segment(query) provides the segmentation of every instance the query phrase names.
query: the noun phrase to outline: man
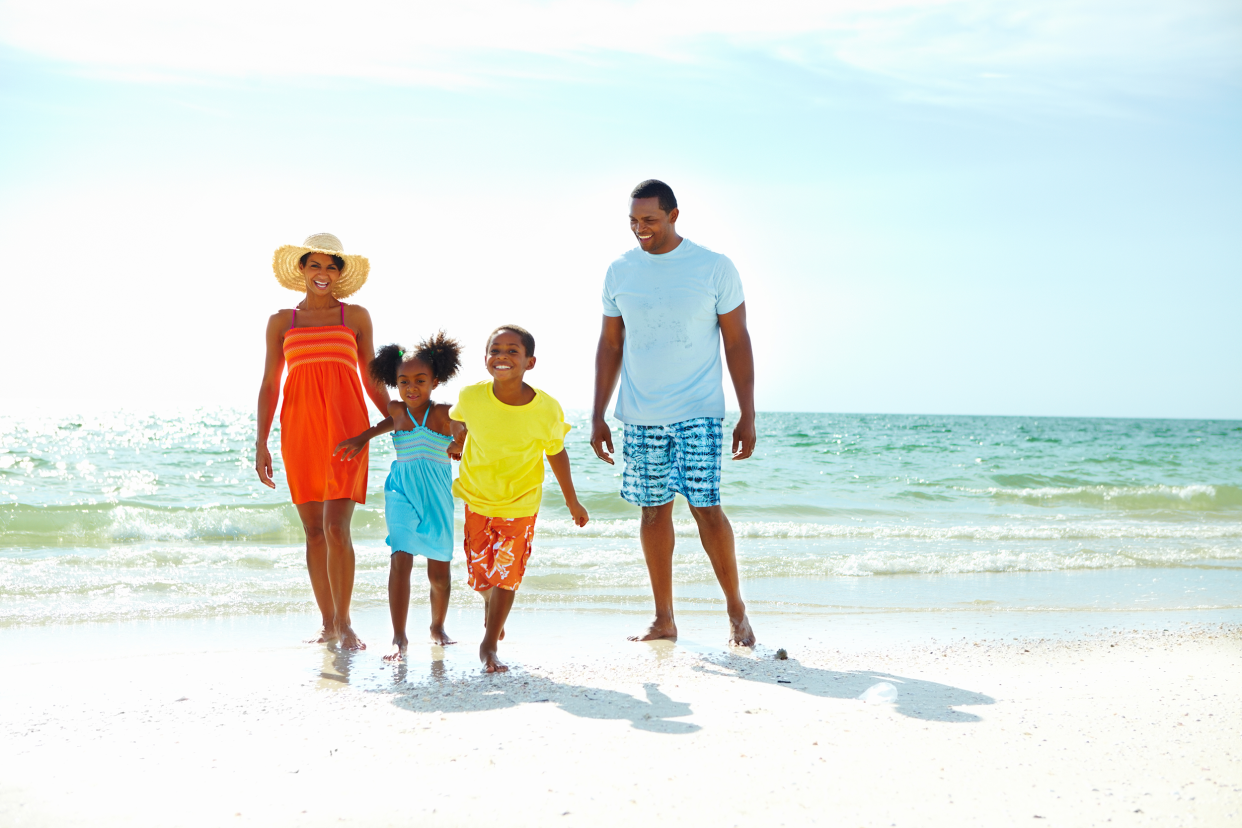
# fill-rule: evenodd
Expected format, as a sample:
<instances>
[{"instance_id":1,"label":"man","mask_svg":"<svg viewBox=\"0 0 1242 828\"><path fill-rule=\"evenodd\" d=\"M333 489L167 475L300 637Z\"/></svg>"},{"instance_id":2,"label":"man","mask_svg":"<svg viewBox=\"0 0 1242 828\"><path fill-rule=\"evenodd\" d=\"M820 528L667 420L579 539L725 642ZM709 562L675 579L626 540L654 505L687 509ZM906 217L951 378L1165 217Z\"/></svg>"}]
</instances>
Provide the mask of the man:
<instances>
[{"instance_id":1,"label":"man","mask_svg":"<svg viewBox=\"0 0 1242 828\"><path fill-rule=\"evenodd\" d=\"M621 497L642 508L640 536L655 602L655 619L645 633L630 640L677 639L673 608L672 565L675 537L672 515L674 494L686 497L702 542L726 598L731 644L750 647L756 643L740 593L733 530L720 504L719 492L724 408L720 340L742 413L730 444L734 461L750 458L756 443L753 358L739 274L730 260L679 236L675 227L679 212L673 190L660 180L646 180L631 192L630 226L640 245L610 264L603 289L603 325L598 347L591 443L598 457L612 465L615 452L604 412L620 380L615 416L624 423L624 470Z\"/></svg>"}]
</instances>

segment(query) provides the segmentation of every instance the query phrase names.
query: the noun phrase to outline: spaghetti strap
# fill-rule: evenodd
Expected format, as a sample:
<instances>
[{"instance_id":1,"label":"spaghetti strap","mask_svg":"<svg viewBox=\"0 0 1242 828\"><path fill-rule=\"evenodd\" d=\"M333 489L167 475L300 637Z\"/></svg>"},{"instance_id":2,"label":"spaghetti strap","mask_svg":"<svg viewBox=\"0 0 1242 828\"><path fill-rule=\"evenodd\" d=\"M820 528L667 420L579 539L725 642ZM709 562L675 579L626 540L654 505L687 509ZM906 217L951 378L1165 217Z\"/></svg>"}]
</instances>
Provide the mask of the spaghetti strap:
<instances>
[{"instance_id":1,"label":"spaghetti strap","mask_svg":"<svg viewBox=\"0 0 1242 828\"><path fill-rule=\"evenodd\" d=\"M291 325L291 329L296 327L296 318L297 310L296 306L293 310L293 315Z\"/></svg>"},{"instance_id":2,"label":"spaghetti strap","mask_svg":"<svg viewBox=\"0 0 1242 828\"><path fill-rule=\"evenodd\" d=\"M432 407L435 403L429 403L427 410L425 412L423 420L421 424L422 428L426 428L426 424Z\"/></svg>"},{"instance_id":3,"label":"spaghetti strap","mask_svg":"<svg viewBox=\"0 0 1242 828\"><path fill-rule=\"evenodd\" d=\"M344 326L344 303L340 301L339 305L341 313L341 320L340 322L341 326Z\"/></svg>"}]
</instances>

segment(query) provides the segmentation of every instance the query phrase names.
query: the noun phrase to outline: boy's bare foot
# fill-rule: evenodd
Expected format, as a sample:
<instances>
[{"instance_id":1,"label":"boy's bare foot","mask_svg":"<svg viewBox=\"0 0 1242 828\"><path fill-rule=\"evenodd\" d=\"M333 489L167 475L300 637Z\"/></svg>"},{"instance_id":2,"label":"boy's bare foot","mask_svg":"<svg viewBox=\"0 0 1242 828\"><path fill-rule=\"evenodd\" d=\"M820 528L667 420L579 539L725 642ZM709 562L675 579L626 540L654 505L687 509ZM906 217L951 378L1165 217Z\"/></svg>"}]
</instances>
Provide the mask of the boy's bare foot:
<instances>
[{"instance_id":1,"label":"boy's bare foot","mask_svg":"<svg viewBox=\"0 0 1242 828\"><path fill-rule=\"evenodd\" d=\"M486 673L491 673L506 672L510 669L504 663L499 660L496 649L487 649L485 644L482 644L479 651L480 659L484 665Z\"/></svg>"},{"instance_id":2,"label":"boy's bare foot","mask_svg":"<svg viewBox=\"0 0 1242 828\"><path fill-rule=\"evenodd\" d=\"M442 626L433 625L430 629L430 639L432 643L442 646L451 645L457 642L450 638Z\"/></svg>"},{"instance_id":3,"label":"boy's bare foot","mask_svg":"<svg viewBox=\"0 0 1242 828\"><path fill-rule=\"evenodd\" d=\"M347 650L366 650L366 645L358 637L349 625L342 625L338 627L340 647Z\"/></svg>"},{"instance_id":4,"label":"boy's bare foot","mask_svg":"<svg viewBox=\"0 0 1242 828\"><path fill-rule=\"evenodd\" d=\"M676 626L674 622L657 620L652 623L644 634L629 636L628 640L637 642L659 640L676 640L678 635Z\"/></svg>"},{"instance_id":5,"label":"boy's bare foot","mask_svg":"<svg viewBox=\"0 0 1242 828\"><path fill-rule=\"evenodd\" d=\"M408 648L408 640L403 637L394 637L393 646L392 650L387 654L383 656L383 661L388 662L403 662Z\"/></svg>"},{"instance_id":6,"label":"boy's bare foot","mask_svg":"<svg viewBox=\"0 0 1242 828\"><path fill-rule=\"evenodd\" d=\"M312 637L304 640L304 643L319 644L324 644L336 641L338 637L336 632L325 625L321 627L317 633Z\"/></svg>"},{"instance_id":7,"label":"boy's bare foot","mask_svg":"<svg viewBox=\"0 0 1242 828\"><path fill-rule=\"evenodd\" d=\"M756 642L756 637L744 612L740 618L730 618L730 624L731 630L729 643L734 646L743 647L753 647Z\"/></svg>"}]
</instances>

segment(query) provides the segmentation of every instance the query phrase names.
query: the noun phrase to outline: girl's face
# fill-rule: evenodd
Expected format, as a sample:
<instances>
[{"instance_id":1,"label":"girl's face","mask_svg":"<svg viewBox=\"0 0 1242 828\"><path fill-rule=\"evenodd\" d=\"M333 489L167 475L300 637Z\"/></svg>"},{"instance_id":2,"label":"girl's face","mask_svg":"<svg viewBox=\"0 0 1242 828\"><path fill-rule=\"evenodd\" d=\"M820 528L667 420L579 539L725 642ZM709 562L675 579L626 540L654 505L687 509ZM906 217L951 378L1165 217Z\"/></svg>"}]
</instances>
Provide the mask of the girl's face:
<instances>
[{"instance_id":1,"label":"girl's face","mask_svg":"<svg viewBox=\"0 0 1242 828\"><path fill-rule=\"evenodd\" d=\"M308 295L326 296L331 294L334 283L341 276L341 271L337 266L332 256L321 253L311 253L304 264L299 265L304 275Z\"/></svg>"},{"instance_id":2,"label":"girl's face","mask_svg":"<svg viewBox=\"0 0 1242 828\"><path fill-rule=\"evenodd\" d=\"M440 384L435 378L431 367L421 360L416 358L412 358L404 361L398 368L397 385L398 394L411 410L430 400L430 393Z\"/></svg>"}]
</instances>

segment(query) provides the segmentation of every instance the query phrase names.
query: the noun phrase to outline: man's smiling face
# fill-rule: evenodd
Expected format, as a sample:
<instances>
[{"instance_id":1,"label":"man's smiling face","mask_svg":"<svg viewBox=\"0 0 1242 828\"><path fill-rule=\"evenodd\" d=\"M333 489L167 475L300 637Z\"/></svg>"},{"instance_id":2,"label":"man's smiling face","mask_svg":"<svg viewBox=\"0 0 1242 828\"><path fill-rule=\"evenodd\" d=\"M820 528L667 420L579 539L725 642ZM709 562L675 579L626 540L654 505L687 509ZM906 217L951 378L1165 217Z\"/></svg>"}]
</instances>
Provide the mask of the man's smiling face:
<instances>
[{"instance_id":1,"label":"man's smiling face","mask_svg":"<svg viewBox=\"0 0 1242 828\"><path fill-rule=\"evenodd\" d=\"M678 207L667 213L660 208L659 201L656 197L631 199L630 226L642 250L649 253L662 254L674 248L678 239L675 230L675 224L679 212Z\"/></svg>"}]
</instances>

